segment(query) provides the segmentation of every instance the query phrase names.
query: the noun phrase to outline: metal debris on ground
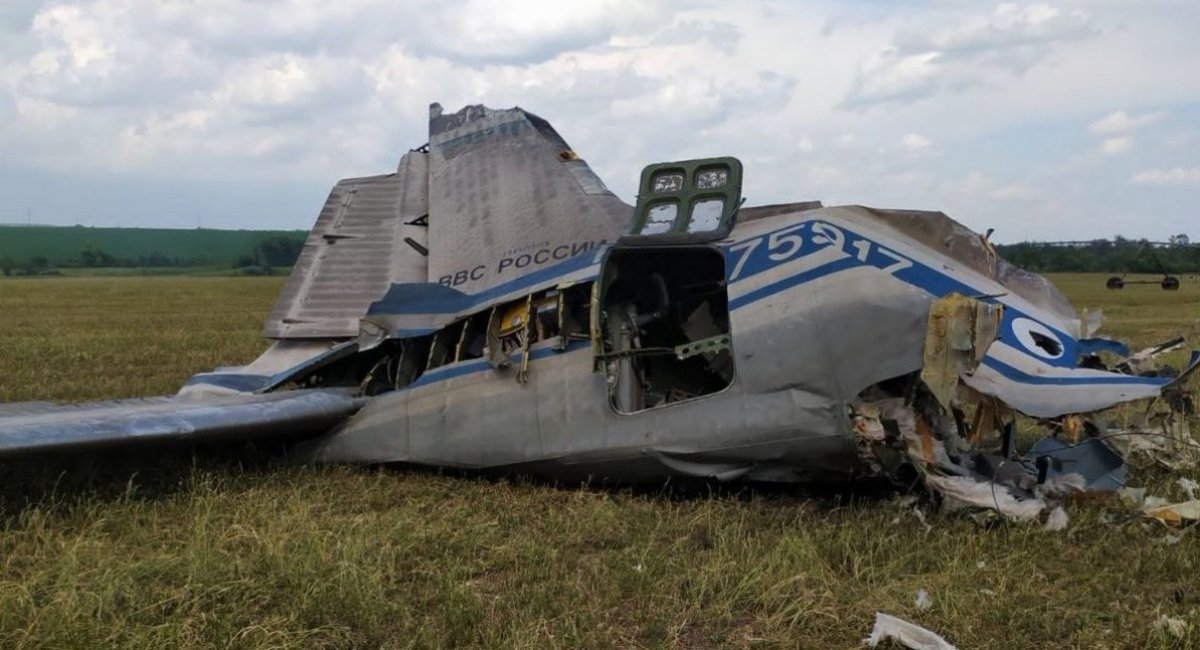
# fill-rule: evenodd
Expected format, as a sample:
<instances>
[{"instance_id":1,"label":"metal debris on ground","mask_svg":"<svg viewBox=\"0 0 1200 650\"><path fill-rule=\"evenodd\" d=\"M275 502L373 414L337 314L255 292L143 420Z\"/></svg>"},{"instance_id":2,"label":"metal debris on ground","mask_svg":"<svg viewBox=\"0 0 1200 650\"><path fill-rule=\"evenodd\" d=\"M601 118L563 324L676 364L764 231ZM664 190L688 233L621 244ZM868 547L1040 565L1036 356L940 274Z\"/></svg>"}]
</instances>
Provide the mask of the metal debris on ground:
<instances>
[{"instance_id":1,"label":"metal debris on ground","mask_svg":"<svg viewBox=\"0 0 1200 650\"><path fill-rule=\"evenodd\" d=\"M1173 527L1180 527L1200 521L1200 500L1193 499L1176 503L1172 503L1166 499L1148 494L1145 488L1124 488L1116 493L1121 506L1146 518L1153 519ZM1167 544L1176 544L1178 540L1166 539Z\"/></svg>"},{"instance_id":2,"label":"metal debris on ground","mask_svg":"<svg viewBox=\"0 0 1200 650\"><path fill-rule=\"evenodd\" d=\"M1163 613L1155 622L1154 628L1166 633L1178 639L1183 639L1187 633L1188 625L1185 620L1177 617L1171 617Z\"/></svg>"},{"instance_id":3,"label":"metal debris on ground","mask_svg":"<svg viewBox=\"0 0 1200 650\"><path fill-rule=\"evenodd\" d=\"M881 612L877 612L874 626L870 635L863 643L869 647L876 647L885 640L891 640L899 643L913 650L957 650L956 646L952 645L939 635L927 629L912 623Z\"/></svg>"},{"instance_id":4,"label":"metal debris on ground","mask_svg":"<svg viewBox=\"0 0 1200 650\"><path fill-rule=\"evenodd\" d=\"M1180 526L1200 521L1200 499L1146 509L1145 514L1171 526Z\"/></svg>"},{"instance_id":5,"label":"metal debris on ground","mask_svg":"<svg viewBox=\"0 0 1200 650\"><path fill-rule=\"evenodd\" d=\"M1123 345L1104 339L1080 339L1074 352L1087 359L1087 371L1104 368L1099 352L1125 354L1114 366L1127 375L1172 377L1160 397L1151 396L1151 406L1167 406L1155 413L1147 409L1146 421L1155 424L1141 429L1108 431L1096 422L1095 413L1113 405L1089 402L1097 397L1073 395L1054 402L1051 388L1010 391L1009 386L986 380L988 356L1004 343L997 336L1006 318L1003 307L959 294L950 294L930 305L921 373L869 386L850 406L850 419L859 439L859 454L869 465L899 483L923 485L948 510L991 510L1017 522L1041 522L1050 531L1066 530L1070 520L1061 505L1066 499L1088 492L1115 494L1124 489L1128 479L1127 457L1137 457L1173 469L1192 466L1200 456L1200 447L1188 428L1191 399L1182 389L1183 381L1198 367L1195 354L1181 374L1155 368L1153 359L1184 345L1181 338L1129 355ZM1122 497L1136 501L1136 509L1175 526L1196 519L1192 503L1173 504L1131 492ZM1017 413L1033 417L1051 433L1023 450L1017 448ZM1051 331L1030 326L1025 334L1049 358L1066 354ZM1193 501L1198 484L1183 478L1177 483ZM1088 323L1089 336L1097 325Z\"/></svg>"}]
</instances>

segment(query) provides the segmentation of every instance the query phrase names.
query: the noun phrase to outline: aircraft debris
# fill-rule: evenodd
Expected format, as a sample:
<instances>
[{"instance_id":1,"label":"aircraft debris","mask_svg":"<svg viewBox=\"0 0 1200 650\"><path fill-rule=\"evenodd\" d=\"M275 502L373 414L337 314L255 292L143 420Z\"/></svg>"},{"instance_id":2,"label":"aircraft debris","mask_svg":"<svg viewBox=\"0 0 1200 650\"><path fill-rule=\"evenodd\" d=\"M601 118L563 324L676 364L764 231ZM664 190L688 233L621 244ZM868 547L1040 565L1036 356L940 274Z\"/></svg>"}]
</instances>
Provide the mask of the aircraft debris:
<instances>
[{"instance_id":1,"label":"aircraft debris","mask_svg":"<svg viewBox=\"0 0 1200 650\"><path fill-rule=\"evenodd\" d=\"M1062 506L1056 506L1050 513L1044 526L1045 530L1053 532L1061 531L1066 529L1069 523L1069 518Z\"/></svg>"},{"instance_id":2,"label":"aircraft debris","mask_svg":"<svg viewBox=\"0 0 1200 650\"><path fill-rule=\"evenodd\" d=\"M1114 445L1127 462L1142 465L1155 465L1173 471L1180 471L1196 467L1200 458L1200 443L1192 436L1186 417L1176 413L1164 413L1155 415L1148 419L1158 420L1160 426L1156 429L1147 426L1134 429L1113 430L1103 436Z\"/></svg>"},{"instance_id":3,"label":"aircraft debris","mask_svg":"<svg viewBox=\"0 0 1200 650\"><path fill-rule=\"evenodd\" d=\"M1168 525L1176 527L1200 521L1200 500L1191 500L1183 502L1148 508L1144 510L1145 514L1158 520Z\"/></svg>"},{"instance_id":4,"label":"aircraft debris","mask_svg":"<svg viewBox=\"0 0 1200 650\"><path fill-rule=\"evenodd\" d=\"M1154 360L1162 355L1183 349L1186 341L1184 337L1177 337L1168 341L1142 349L1117 362L1115 369L1128 374L1143 376L1157 376L1158 370L1154 364Z\"/></svg>"},{"instance_id":5,"label":"aircraft debris","mask_svg":"<svg viewBox=\"0 0 1200 650\"><path fill-rule=\"evenodd\" d=\"M881 612L877 612L874 626L869 637L864 640L864 644L869 647L876 647L883 641L891 640L901 644L913 650L957 650L956 646L952 645L939 635L925 628L899 618Z\"/></svg>"},{"instance_id":6,"label":"aircraft debris","mask_svg":"<svg viewBox=\"0 0 1200 650\"><path fill-rule=\"evenodd\" d=\"M1197 500L1197 490L1200 489L1200 484L1189 478L1185 477L1181 477L1176 480L1175 484L1186 494L1189 500Z\"/></svg>"},{"instance_id":7,"label":"aircraft debris","mask_svg":"<svg viewBox=\"0 0 1200 650\"><path fill-rule=\"evenodd\" d=\"M1158 619L1154 622L1154 628L1171 636L1177 639L1183 639L1187 634L1189 627L1188 623L1182 618L1168 616L1167 614L1161 614Z\"/></svg>"},{"instance_id":8,"label":"aircraft debris","mask_svg":"<svg viewBox=\"0 0 1200 650\"><path fill-rule=\"evenodd\" d=\"M988 349L997 338L1003 317L1003 306L972 299L957 293L953 293L934 302L929 311L924 348L924 361L920 376L925 385L943 407L949 408L956 393L960 375L973 373L984 358Z\"/></svg>"},{"instance_id":9,"label":"aircraft debris","mask_svg":"<svg viewBox=\"0 0 1200 650\"><path fill-rule=\"evenodd\" d=\"M1146 518L1155 520L1172 527L1181 527L1200 521L1200 500L1191 499L1181 502L1173 503L1166 499L1148 494L1145 488L1124 488L1116 492L1121 506Z\"/></svg>"},{"instance_id":10,"label":"aircraft debris","mask_svg":"<svg viewBox=\"0 0 1200 650\"><path fill-rule=\"evenodd\" d=\"M916 609L922 612L929 611L933 606L933 601L926 589L921 589L916 593L915 604Z\"/></svg>"},{"instance_id":11,"label":"aircraft debris","mask_svg":"<svg viewBox=\"0 0 1200 650\"><path fill-rule=\"evenodd\" d=\"M0 457L181 440L291 436L290 458L313 463L391 463L529 473L553 479L658 482L674 478L783 483L886 477L901 487L923 486L947 507L992 511L1014 520L1063 526L1062 500L1078 493L1119 491L1127 481L1126 458L1113 445L1176 468L1200 458L1187 421L1195 406L1183 385L1200 364L1198 352L1177 372L1156 366L1162 355L1185 344L1179 338L1131 355L1123 343L1095 337L1099 313L1079 314L1048 280L1001 260L989 240L941 213L801 203L743 206L743 166L732 156L654 163L642 169L636 205L618 199L547 121L524 110L469 106L452 113L430 106L428 144L405 152L394 172L342 180L332 188L263 332L272 345L250 365L197 374L174 396L138 404L0 405ZM1097 424L1097 412L1141 399L1157 405L1140 430L1113 434ZM1034 421L1050 435L1025 449L1017 426ZM1188 522L1190 509L1181 507L1161 513ZM910 511L928 527L919 505Z\"/></svg>"}]
</instances>

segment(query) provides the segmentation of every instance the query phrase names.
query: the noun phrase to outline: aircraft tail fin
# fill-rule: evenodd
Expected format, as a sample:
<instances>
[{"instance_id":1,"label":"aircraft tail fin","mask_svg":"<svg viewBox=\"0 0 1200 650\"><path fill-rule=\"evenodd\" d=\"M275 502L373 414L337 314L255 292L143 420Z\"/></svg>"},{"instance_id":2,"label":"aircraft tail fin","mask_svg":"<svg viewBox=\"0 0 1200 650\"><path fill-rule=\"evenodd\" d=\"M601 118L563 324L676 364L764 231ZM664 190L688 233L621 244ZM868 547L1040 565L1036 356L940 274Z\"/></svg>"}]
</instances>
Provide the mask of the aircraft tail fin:
<instances>
[{"instance_id":1,"label":"aircraft tail fin","mask_svg":"<svg viewBox=\"0 0 1200 650\"><path fill-rule=\"evenodd\" d=\"M478 294L592 250L604 242L612 243L628 230L633 208L616 197L547 121L520 108L493 109L480 105L468 106L455 113L444 113L440 105L432 104L430 122L429 194L431 203L429 281L446 285L468 294Z\"/></svg>"},{"instance_id":2,"label":"aircraft tail fin","mask_svg":"<svg viewBox=\"0 0 1200 650\"><path fill-rule=\"evenodd\" d=\"M524 277L615 240L627 231L633 209L615 196L547 121L520 108L494 110L478 104L453 113L444 113L437 103L431 107L428 145L405 154L395 174L341 180L334 186L264 329L265 337L277 339L350 339L358 334L360 317L395 284L438 283L469 295L521 281Z\"/></svg>"}]
</instances>

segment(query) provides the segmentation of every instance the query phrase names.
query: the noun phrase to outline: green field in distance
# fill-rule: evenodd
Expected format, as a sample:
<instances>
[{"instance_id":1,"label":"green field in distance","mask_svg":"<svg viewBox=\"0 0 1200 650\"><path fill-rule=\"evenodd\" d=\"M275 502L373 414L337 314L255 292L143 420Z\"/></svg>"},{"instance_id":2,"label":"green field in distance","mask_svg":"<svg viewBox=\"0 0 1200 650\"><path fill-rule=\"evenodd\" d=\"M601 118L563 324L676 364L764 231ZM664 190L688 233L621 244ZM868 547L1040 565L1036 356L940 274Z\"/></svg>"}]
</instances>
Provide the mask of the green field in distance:
<instances>
[{"instance_id":1,"label":"green field in distance","mask_svg":"<svg viewBox=\"0 0 1200 650\"><path fill-rule=\"evenodd\" d=\"M21 265L38 256L45 258L51 266L70 266L78 263L85 250L101 251L121 261L136 261L157 255L180 262L177 266L203 267L208 266L230 267L242 256L249 255L261 241L276 237L287 237L303 240L307 231L261 230L112 228L0 225L0 260L9 259Z\"/></svg>"}]
</instances>

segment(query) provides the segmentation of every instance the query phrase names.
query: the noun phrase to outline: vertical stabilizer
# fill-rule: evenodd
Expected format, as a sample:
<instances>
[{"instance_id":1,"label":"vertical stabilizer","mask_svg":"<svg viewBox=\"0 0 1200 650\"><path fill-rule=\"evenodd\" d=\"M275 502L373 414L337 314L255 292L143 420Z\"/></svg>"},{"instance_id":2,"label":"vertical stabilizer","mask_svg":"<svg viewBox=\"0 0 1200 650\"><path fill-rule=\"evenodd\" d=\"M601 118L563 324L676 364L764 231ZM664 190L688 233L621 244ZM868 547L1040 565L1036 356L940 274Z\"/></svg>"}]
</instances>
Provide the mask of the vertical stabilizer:
<instances>
[{"instance_id":1,"label":"vertical stabilizer","mask_svg":"<svg viewBox=\"0 0 1200 650\"><path fill-rule=\"evenodd\" d=\"M475 294L575 256L593 251L601 242L613 242L628 229L633 208L616 197L546 121L519 108L496 110L479 105L469 106L453 114L443 114L440 105L431 106L430 133L430 242L429 281L446 285L468 294Z\"/></svg>"}]
</instances>

